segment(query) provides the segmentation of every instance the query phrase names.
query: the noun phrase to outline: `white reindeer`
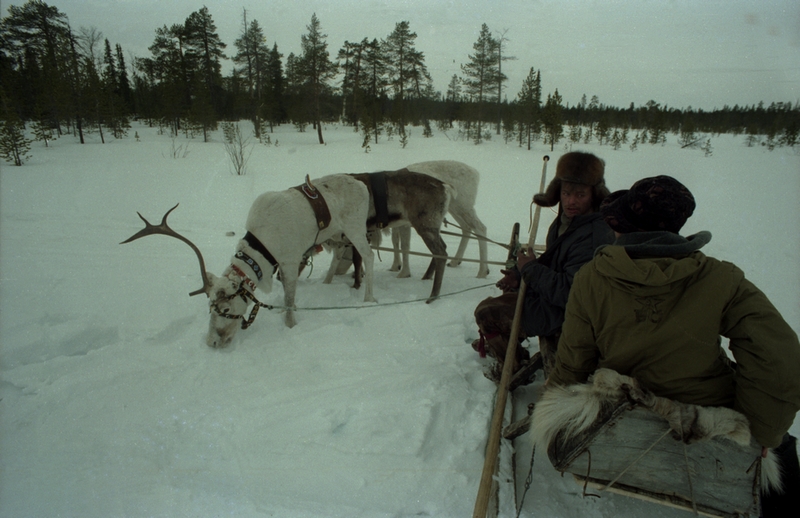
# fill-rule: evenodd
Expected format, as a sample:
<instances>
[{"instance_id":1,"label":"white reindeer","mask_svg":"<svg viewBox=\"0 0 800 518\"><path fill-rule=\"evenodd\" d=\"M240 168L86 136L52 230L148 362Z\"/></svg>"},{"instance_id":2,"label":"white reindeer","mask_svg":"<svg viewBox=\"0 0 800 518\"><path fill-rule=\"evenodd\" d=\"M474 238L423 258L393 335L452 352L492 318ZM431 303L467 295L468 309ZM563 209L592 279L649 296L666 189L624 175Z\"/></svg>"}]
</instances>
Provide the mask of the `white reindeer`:
<instances>
[{"instance_id":1,"label":"white reindeer","mask_svg":"<svg viewBox=\"0 0 800 518\"><path fill-rule=\"evenodd\" d=\"M486 278L489 272L488 263L487 242L483 239L486 235L486 227L478 217L474 209L476 200L480 175L476 169L458 161L427 161L413 164L406 167L410 171L431 176L455 188L455 194L449 205L449 212L462 229L462 238L456 253L448 266L455 267L461 263L468 243L473 232L478 240L480 261L477 278ZM410 277L409 258L411 228L399 226L392 229L392 241L394 250L393 263L389 271L399 271L398 278Z\"/></svg>"},{"instance_id":2,"label":"white reindeer","mask_svg":"<svg viewBox=\"0 0 800 518\"><path fill-rule=\"evenodd\" d=\"M330 225L321 230L316 216L305 194L296 189L261 194L252 204L246 223L247 236L238 242L231 263L219 277L207 272L202 255L193 243L170 228L166 222L168 216L177 205L165 214L160 225L152 225L139 214L147 226L124 243L152 234L162 234L180 239L190 245L199 259L204 286L189 295L204 293L209 297L210 317L207 344L211 347L226 347L239 328L250 324L245 317L256 287L267 293L272 290L272 276L278 269L284 290L285 324L290 328L296 324L294 310L296 285L301 262L318 243L341 241L346 238L363 258L365 270L365 302L374 302L372 287L373 254L366 237L370 195L365 184L348 175L330 175L311 182L326 201L331 217Z\"/></svg>"}]
</instances>

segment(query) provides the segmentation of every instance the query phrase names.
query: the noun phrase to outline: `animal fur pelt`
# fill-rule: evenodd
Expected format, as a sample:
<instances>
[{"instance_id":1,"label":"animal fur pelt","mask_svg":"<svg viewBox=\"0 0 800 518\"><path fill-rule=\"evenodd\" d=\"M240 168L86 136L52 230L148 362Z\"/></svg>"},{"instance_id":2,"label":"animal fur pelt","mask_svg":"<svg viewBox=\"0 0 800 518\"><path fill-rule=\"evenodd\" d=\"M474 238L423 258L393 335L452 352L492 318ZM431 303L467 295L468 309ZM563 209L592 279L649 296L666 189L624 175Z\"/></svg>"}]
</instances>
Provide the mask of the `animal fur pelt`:
<instances>
[{"instance_id":1,"label":"animal fur pelt","mask_svg":"<svg viewBox=\"0 0 800 518\"><path fill-rule=\"evenodd\" d=\"M537 205L545 207L552 207L560 202L561 186L562 181L586 185L593 187L593 207L597 210L601 201L610 193L604 182L604 162L592 154L575 151L562 156L557 163L555 177L549 184L545 192L534 195L533 200Z\"/></svg>"},{"instance_id":2,"label":"animal fur pelt","mask_svg":"<svg viewBox=\"0 0 800 518\"><path fill-rule=\"evenodd\" d=\"M717 437L722 437L744 446L749 445L751 437L748 421L744 415L731 409L722 407L705 407L683 403L656 396L632 378L608 369L598 369L586 384L553 387L548 389L536 404L532 415L531 438L534 445L546 449L560 432L565 440L572 438L589 428L598 418L604 408L615 407L625 401L652 411L666 420L672 431L673 438L689 444ZM782 492L780 470L775 454L770 451L762 463L762 487L765 493L774 490Z\"/></svg>"}]
</instances>

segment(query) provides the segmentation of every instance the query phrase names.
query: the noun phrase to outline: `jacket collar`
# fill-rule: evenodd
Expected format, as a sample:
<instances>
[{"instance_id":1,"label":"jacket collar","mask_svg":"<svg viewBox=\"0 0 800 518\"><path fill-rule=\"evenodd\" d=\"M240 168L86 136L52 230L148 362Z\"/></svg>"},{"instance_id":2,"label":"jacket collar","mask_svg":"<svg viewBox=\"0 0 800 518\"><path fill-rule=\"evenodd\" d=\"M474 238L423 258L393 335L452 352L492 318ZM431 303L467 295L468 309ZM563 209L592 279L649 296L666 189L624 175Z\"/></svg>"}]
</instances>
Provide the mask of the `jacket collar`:
<instances>
[{"instance_id":1,"label":"jacket collar","mask_svg":"<svg viewBox=\"0 0 800 518\"><path fill-rule=\"evenodd\" d=\"M621 234L612 245L622 246L631 258L662 257L676 257L685 256L700 249L711 240L711 233L707 231L702 231L686 237L681 236L675 233L664 231L657 231L653 232L636 232ZM598 251L603 248L599 246Z\"/></svg>"}]
</instances>

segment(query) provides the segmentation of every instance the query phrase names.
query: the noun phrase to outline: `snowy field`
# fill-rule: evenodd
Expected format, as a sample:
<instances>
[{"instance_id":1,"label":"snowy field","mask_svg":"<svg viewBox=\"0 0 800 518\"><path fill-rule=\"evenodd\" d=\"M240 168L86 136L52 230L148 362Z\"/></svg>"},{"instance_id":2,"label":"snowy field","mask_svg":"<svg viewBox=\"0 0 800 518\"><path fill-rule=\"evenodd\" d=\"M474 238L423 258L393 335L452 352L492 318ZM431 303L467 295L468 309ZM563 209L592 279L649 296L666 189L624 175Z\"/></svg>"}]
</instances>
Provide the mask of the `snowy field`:
<instances>
[{"instance_id":1,"label":"snowy field","mask_svg":"<svg viewBox=\"0 0 800 518\"><path fill-rule=\"evenodd\" d=\"M441 299L431 304L409 302L427 297L431 283L420 280L428 259L413 256L411 279L398 279L388 269L391 259L384 251L376 262L375 303L365 303L346 275L322 285L330 255L323 253L298 282L298 326L285 329L280 312L262 310L251 329L239 332L229 349L213 351L203 343L209 317L206 298L186 296L202 284L192 250L176 240L156 235L122 246L118 243L142 228L136 210L155 223L178 201L169 223L201 248L210 271L222 273L240 236L250 204L263 191L285 189L322 175L395 169L423 160L456 159L475 167L483 174L476 208L492 240L507 243L514 221L527 231L531 196L538 188L544 154L552 155L549 178L566 146L528 150L496 140L478 146L439 132L427 140L416 127L405 150L395 138L362 151L359 136L346 127L326 126L324 146L317 144L315 132L298 133L289 125L276 129L271 146L255 145L246 176L232 176L219 131L210 143L158 135L156 129L135 125L128 139L101 144L94 134L83 147L67 136L46 147L36 142L24 167L1 166L0 197L0 517L340 517L471 516L475 500L496 387L482 375L487 364L469 346L478 333L471 314L480 299L498 294L499 266L493 266L489 279L476 279L477 263L446 269ZM795 330L800 332L800 153L792 149L745 148L743 137L712 137L713 157L698 150L680 150L673 134L665 146L640 145L636 152L591 144L573 148L594 152L606 161L606 181L611 190L629 187L637 178L659 174L673 175L693 191L699 206L683 233L710 230L714 236L704 253L736 263L767 294ZM578 485L554 471L544 455L537 455L533 482L522 510L522 517L682 517L687 513L614 495L582 499ZM520 493L529 461L524 437L517 440ZM541 389L541 380L514 395L524 405ZM270 294L258 294L265 303L282 305L281 285ZM504 261L506 251L490 244L490 261ZM542 211L541 241L554 213ZM458 238L446 237L449 251L454 252ZM477 245L472 243L466 257L477 258ZM416 235L411 249L426 251ZM800 420L791 429L800 435Z\"/></svg>"}]
</instances>

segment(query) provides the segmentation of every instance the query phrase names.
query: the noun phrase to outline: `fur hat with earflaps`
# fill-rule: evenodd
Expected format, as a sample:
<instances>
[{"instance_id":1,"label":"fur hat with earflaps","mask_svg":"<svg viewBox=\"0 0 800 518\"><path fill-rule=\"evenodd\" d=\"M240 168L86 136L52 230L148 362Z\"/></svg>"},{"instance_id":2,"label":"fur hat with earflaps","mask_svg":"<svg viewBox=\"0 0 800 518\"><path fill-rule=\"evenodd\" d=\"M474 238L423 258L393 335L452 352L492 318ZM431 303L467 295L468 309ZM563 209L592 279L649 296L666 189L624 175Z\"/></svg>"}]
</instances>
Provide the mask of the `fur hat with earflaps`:
<instances>
[{"instance_id":1,"label":"fur hat with earflaps","mask_svg":"<svg viewBox=\"0 0 800 518\"><path fill-rule=\"evenodd\" d=\"M570 152L565 154L558 160L555 177L550 183L544 193L534 195L533 200L537 205L544 207L552 207L560 202L561 190L561 182L564 181L593 187L593 206L596 211L604 198L610 194L604 183L604 162L593 154L581 152Z\"/></svg>"}]
</instances>

